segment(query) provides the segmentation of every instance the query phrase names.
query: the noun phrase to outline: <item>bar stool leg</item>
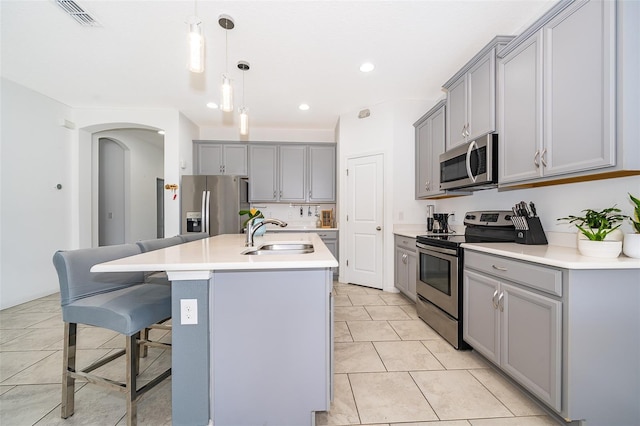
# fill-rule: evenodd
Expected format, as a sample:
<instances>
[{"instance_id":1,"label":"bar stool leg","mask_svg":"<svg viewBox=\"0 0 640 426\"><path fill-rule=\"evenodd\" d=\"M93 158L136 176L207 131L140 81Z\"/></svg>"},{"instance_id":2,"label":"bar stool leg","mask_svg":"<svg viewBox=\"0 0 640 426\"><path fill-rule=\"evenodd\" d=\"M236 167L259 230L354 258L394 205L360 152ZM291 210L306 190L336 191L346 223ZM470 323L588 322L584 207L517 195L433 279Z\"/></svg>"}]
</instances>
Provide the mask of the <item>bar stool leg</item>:
<instances>
[{"instance_id":1,"label":"bar stool leg","mask_svg":"<svg viewBox=\"0 0 640 426\"><path fill-rule=\"evenodd\" d=\"M62 390L61 413L61 417L66 419L74 414L74 403L75 379L68 374L69 371L75 372L76 364L76 351L77 329L77 324L64 322L64 327L63 367L62 376Z\"/></svg>"},{"instance_id":2,"label":"bar stool leg","mask_svg":"<svg viewBox=\"0 0 640 426\"><path fill-rule=\"evenodd\" d=\"M139 332L130 336L126 336L126 396L127 426L135 426L137 422L137 387L136 378L139 371L139 358L138 353L139 349L138 342Z\"/></svg>"}]
</instances>

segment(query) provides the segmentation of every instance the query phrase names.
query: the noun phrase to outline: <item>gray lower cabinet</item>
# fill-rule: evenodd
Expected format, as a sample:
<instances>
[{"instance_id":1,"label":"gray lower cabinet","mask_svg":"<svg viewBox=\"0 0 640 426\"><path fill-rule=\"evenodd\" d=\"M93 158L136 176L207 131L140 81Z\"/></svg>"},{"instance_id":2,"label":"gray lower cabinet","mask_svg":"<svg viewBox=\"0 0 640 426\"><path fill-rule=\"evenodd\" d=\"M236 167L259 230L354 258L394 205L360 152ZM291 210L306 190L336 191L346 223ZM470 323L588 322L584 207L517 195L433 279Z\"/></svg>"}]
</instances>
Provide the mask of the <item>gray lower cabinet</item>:
<instances>
[{"instance_id":1,"label":"gray lower cabinet","mask_svg":"<svg viewBox=\"0 0 640 426\"><path fill-rule=\"evenodd\" d=\"M581 420L594 425L640 425L640 412L637 398L640 393L640 382L637 375L640 357L640 302L638 286L640 269L566 269L477 251L466 247L463 286L463 337L472 347L551 409L568 421ZM576 258L571 249L550 246L541 261L557 258Z\"/></svg>"},{"instance_id":2,"label":"gray lower cabinet","mask_svg":"<svg viewBox=\"0 0 640 426\"><path fill-rule=\"evenodd\" d=\"M412 300L416 300L417 261L416 239L400 235L395 235L395 266L394 277L395 287Z\"/></svg>"},{"instance_id":3,"label":"gray lower cabinet","mask_svg":"<svg viewBox=\"0 0 640 426\"><path fill-rule=\"evenodd\" d=\"M444 152L445 144L445 125L446 121L445 106L446 101L442 100L437 104L414 124L415 130L415 195L416 199L422 199L437 196L446 192L439 189L440 181L439 156Z\"/></svg>"},{"instance_id":4,"label":"gray lower cabinet","mask_svg":"<svg viewBox=\"0 0 640 426\"><path fill-rule=\"evenodd\" d=\"M629 138L637 140L637 130L630 134L622 128L617 130L617 124L627 122L624 118L633 116L632 108L628 108L629 96L638 96L637 82L638 68L637 61L628 61L628 54L637 58L637 51L632 53L625 50L628 43L640 50L639 38L619 28L640 25L640 14L631 12L624 13L623 8L638 8L630 2L587 0L560 2L502 50L498 56L499 132L500 138L499 163L499 185L504 186L612 172L639 168L640 157ZM624 87L634 80L631 86L635 88L630 95Z\"/></svg>"},{"instance_id":5,"label":"gray lower cabinet","mask_svg":"<svg viewBox=\"0 0 640 426\"><path fill-rule=\"evenodd\" d=\"M557 410L561 410L561 347L562 325L561 318L562 302L556 299L538 294L512 282L497 279L489 275L465 269L464 275L463 304L464 308L463 337L472 347L501 368L539 398Z\"/></svg>"},{"instance_id":6,"label":"gray lower cabinet","mask_svg":"<svg viewBox=\"0 0 640 426\"><path fill-rule=\"evenodd\" d=\"M234 175L245 176L248 174L247 165L247 145L233 144L215 143L204 141L194 141L194 174L205 175Z\"/></svg>"}]
</instances>

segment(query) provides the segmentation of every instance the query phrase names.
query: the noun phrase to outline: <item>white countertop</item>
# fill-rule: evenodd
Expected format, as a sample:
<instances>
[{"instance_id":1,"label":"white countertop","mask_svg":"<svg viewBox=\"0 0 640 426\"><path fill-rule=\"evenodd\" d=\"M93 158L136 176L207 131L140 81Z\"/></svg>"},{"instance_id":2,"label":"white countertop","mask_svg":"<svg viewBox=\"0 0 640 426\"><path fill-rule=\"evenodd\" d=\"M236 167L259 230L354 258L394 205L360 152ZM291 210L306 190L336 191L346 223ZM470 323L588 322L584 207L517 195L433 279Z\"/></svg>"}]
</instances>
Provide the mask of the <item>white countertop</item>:
<instances>
[{"instance_id":1,"label":"white countertop","mask_svg":"<svg viewBox=\"0 0 640 426\"><path fill-rule=\"evenodd\" d=\"M622 254L616 258L611 259L597 258L582 256L576 248L553 245L528 245L513 243L465 243L461 246L466 249L518 259L566 269L638 269L640 280L640 259L630 258Z\"/></svg>"},{"instance_id":2,"label":"white countertop","mask_svg":"<svg viewBox=\"0 0 640 426\"><path fill-rule=\"evenodd\" d=\"M314 226L288 226L283 228L276 225L266 225L267 229L266 234L272 233L285 232L317 232L334 231L338 231L338 228L318 228Z\"/></svg>"},{"instance_id":3,"label":"white countertop","mask_svg":"<svg viewBox=\"0 0 640 426\"><path fill-rule=\"evenodd\" d=\"M297 269L305 269L337 267L338 263L317 234L313 233L268 233L263 236L258 236L254 238L255 249L266 242L311 242L315 248L313 253L290 255L243 255L244 252L252 248L245 247L245 234L226 234L195 241L95 265L91 268L92 272L156 271L204 271L229 270Z\"/></svg>"}]
</instances>

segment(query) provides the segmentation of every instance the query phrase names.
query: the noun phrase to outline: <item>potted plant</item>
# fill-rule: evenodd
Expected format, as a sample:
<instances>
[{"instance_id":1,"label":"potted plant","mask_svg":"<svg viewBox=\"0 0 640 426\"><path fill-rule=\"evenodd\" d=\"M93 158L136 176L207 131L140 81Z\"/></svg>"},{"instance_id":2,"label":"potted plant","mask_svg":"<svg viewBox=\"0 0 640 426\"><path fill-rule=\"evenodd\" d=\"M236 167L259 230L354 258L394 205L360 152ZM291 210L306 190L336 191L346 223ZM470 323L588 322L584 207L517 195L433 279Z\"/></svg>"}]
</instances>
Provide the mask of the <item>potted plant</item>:
<instances>
[{"instance_id":1,"label":"potted plant","mask_svg":"<svg viewBox=\"0 0 640 426\"><path fill-rule=\"evenodd\" d=\"M577 216L571 215L557 220L563 220L575 225L579 229L578 238L578 250L584 255L594 257L616 257L622 252L622 244L623 234L619 229L623 220L628 217L621 214L621 210L614 206L598 211L591 209L582 210L584 216Z\"/></svg>"},{"instance_id":2,"label":"potted plant","mask_svg":"<svg viewBox=\"0 0 640 426\"><path fill-rule=\"evenodd\" d=\"M247 224L251 219L256 218L256 222L260 221L265 217L259 209L252 208L248 210L240 210L239 213L240 216L248 215L248 218L243 221L242 226L243 229L246 228ZM253 234L257 236L262 235L266 232L266 227L262 226L256 230L255 234Z\"/></svg>"},{"instance_id":3,"label":"potted plant","mask_svg":"<svg viewBox=\"0 0 640 426\"><path fill-rule=\"evenodd\" d=\"M630 201L635 205L633 213L629 218L632 223L634 233L624 234L623 251L626 256L634 258L640 258L640 200L629 193Z\"/></svg>"}]
</instances>

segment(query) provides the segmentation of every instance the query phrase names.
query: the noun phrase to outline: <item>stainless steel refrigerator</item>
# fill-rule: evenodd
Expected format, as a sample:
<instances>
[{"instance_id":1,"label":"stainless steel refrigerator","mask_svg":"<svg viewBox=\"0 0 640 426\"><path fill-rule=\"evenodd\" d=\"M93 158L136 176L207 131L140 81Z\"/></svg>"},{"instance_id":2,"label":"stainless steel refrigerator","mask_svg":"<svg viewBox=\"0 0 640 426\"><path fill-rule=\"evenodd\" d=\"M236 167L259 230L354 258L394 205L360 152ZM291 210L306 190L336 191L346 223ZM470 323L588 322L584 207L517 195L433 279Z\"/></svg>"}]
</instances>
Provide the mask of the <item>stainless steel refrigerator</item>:
<instances>
[{"instance_id":1,"label":"stainless steel refrigerator","mask_svg":"<svg viewBox=\"0 0 640 426\"><path fill-rule=\"evenodd\" d=\"M196 232L205 232L212 236L222 234L241 233L241 218L238 211L249 208L248 197L248 181L245 177L222 175L218 176L212 175L184 175L180 186L181 200L181 233Z\"/></svg>"}]
</instances>

